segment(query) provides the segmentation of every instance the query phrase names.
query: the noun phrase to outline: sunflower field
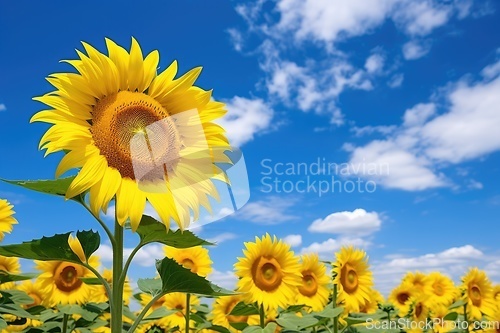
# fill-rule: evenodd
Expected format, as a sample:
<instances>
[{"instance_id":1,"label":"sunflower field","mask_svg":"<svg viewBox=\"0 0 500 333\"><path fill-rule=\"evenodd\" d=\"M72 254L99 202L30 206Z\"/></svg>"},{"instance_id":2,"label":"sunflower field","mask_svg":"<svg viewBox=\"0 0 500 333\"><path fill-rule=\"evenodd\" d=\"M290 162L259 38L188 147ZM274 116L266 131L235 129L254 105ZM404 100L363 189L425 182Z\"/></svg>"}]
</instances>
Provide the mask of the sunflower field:
<instances>
[{"instance_id":1,"label":"sunflower field","mask_svg":"<svg viewBox=\"0 0 500 333\"><path fill-rule=\"evenodd\" d=\"M154 51L145 56L134 38L129 51L107 38L107 55L84 43L77 60L66 60L76 71L50 75L47 79L55 90L34 99L48 108L35 114L31 120L51 125L39 142L46 154L64 152L56 171L56 179L31 181L2 180L15 186L64 198L77 203L94 218L101 233L91 230L74 230L21 243L0 245L0 328L2 332L150 332L223 332L329 332L500 332L500 286L494 286L483 271L473 268L463 274L460 285L441 273L409 272L386 298L375 288L367 254L362 250L347 245L324 262L317 254L297 256L286 242L268 233L243 244L241 256L234 259L234 273L238 280L235 290L224 289L207 280L207 276L212 270L208 247L213 245L186 229L199 218L200 208L211 210L210 200L219 197L215 181L232 186L225 170L234 163L228 152L233 151L223 128L213 121L226 114L224 103L213 100L211 93L194 85L202 69L196 68L178 77L176 61L161 73L157 73L159 53ZM164 258L156 258L157 276L138 280L136 291L131 286L127 274L133 258L142 247L159 242L164 248ZM12 205L3 198L0 202L0 241L18 225ZM95 253L105 239L111 243L113 260L111 269L100 269L100 260ZM127 232L137 235L139 242L128 256L124 257L124 239ZM112 202L115 206L114 224L110 225L101 218ZM33 261L37 272L21 272L19 258ZM146 204L153 206L160 220L144 214ZM141 305L139 310L133 310L132 303ZM62 176L70 170L75 173L70 176Z\"/></svg>"}]
</instances>

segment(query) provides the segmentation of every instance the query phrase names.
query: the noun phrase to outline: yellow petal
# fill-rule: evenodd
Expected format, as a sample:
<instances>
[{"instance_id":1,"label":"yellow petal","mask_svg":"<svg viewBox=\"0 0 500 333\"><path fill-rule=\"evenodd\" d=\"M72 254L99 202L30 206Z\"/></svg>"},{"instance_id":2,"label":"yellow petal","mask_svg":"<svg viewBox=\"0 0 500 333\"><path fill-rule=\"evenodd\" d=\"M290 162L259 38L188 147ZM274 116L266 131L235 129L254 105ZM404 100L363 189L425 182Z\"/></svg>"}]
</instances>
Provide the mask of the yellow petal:
<instances>
[{"instance_id":1,"label":"yellow petal","mask_svg":"<svg viewBox=\"0 0 500 333\"><path fill-rule=\"evenodd\" d=\"M72 182L69 187L66 194L66 199L72 198L84 192L89 189L94 185L102 178L107 167L107 161L103 156L99 155L92 155L86 162L76 177Z\"/></svg>"},{"instance_id":2,"label":"yellow petal","mask_svg":"<svg viewBox=\"0 0 500 333\"><path fill-rule=\"evenodd\" d=\"M156 75L156 71L158 66L159 58L159 52L156 50L154 50L146 57L143 64L144 68L144 77L141 86L137 89L141 92L145 91L149 86Z\"/></svg>"},{"instance_id":3,"label":"yellow petal","mask_svg":"<svg viewBox=\"0 0 500 333\"><path fill-rule=\"evenodd\" d=\"M164 94L164 92L168 87L174 78L177 72L177 61L174 61L169 67L160 74L154 78L150 85L148 89L148 95L154 98Z\"/></svg>"},{"instance_id":4,"label":"yellow petal","mask_svg":"<svg viewBox=\"0 0 500 333\"><path fill-rule=\"evenodd\" d=\"M143 57L141 49L137 41L132 37L132 43L130 53L128 69L128 82L129 90L132 91L139 90L142 86L142 82L144 78L144 74Z\"/></svg>"}]
</instances>

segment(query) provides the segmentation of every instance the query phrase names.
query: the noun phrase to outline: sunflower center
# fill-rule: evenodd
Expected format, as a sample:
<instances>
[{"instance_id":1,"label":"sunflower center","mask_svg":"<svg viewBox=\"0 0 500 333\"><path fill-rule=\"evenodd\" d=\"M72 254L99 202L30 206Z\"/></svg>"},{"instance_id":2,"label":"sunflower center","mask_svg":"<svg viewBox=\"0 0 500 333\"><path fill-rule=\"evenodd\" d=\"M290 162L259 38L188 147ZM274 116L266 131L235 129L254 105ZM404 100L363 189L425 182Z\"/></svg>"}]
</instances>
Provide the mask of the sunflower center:
<instances>
[{"instance_id":1,"label":"sunflower center","mask_svg":"<svg viewBox=\"0 0 500 333\"><path fill-rule=\"evenodd\" d=\"M423 307L421 303L417 303L416 307L415 308L415 315L418 319L422 313L423 309Z\"/></svg>"},{"instance_id":2,"label":"sunflower center","mask_svg":"<svg viewBox=\"0 0 500 333\"><path fill-rule=\"evenodd\" d=\"M55 284L59 290L66 292L70 292L77 289L81 286L83 282L78 278L83 275L83 269L67 263L61 263L56 269L54 276L55 280Z\"/></svg>"},{"instance_id":3,"label":"sunflower center","mask_svg":"<svg viewBox=\"0 0 500 333\"><path fill-rule=\"evenodd\" d=\"M164 177L165 173L172 170L178 158L181 145L180 137L175 125L168 112L154 98L142 93L126 91L121 91L98 101L92 110L92 118L91 131L95 144L100 150L101 155L105 156L109 166L118 170L123 177L128 177L135 180L138 173L140 173L141 180L148 180L153 181Z\"/></svg>"},{"instance_id":4,"label":"sunflower center","mask_svg":"<svg viewBox=\"0 0 500 333\"><path fill-rule=\"evenodd\" d=\"M280 286L282 279L283 275L281 271L281 267L277 260L273 258L260 257L258 260L256 260L252 266L252 277L257 287L265 291L272 291L276 289Z\"/></svg>"},{"instance_id":5,"label":"sunflower center","mask_svg":"<svg viewBox=\"0 0 500 333\"><path fill-rule=\"evenodd\" d=\"M310 297L314 296L317 292L318 288L318 286L314 273L313 273L309 271L304 271L306 272L302 272L302 285L298 288L300 293L305 296Z\"/></svg>"},{"instance_id":6,"label":"sunflower center","mask_svg":"<svg viewBox=\"0 0 500 333\"><path fill-rule=\"evenodd\" d=\"M190 271L195 272L195 266L194 262L190 259L187 258L182 261L182 266L187 269L192 270Z\"/></svg>"},{"instance_id":7,"label":"sunflower center","mask_svg":"<svg viewBox=\"0 0 500 333\"><path fill-rule=\"evenodd\" d=\"M439 284L435 284L434 287L434 291L437 296L443 296L445 292L444 293L444 288Z\"/></svg>"},{"instance_id":8,"label":"sunflower center","mask_svg":"<svg viewBox=\"0 0 500 333\"><path fill-rule=\"evenodd\" d=\"M42 299L41 298L38 294L34 293L28 293L28 297L29 295L33 300L34 301L30 304L28 304L24 307L29 308L38 305L40 305L42 303Z\"/></svg>"},{"instance_id":9,"label":"sunflower center","mask_svg":"<svg viewBox=\"0 0 500 333\"><path fill-rule=\"evenodd\" d=\"M399 304L404 305L409 298L409 294L404 292L397 294L397 300Z\"/></svg>"},{"instance_id":10,"label":"sunflower center","mask_svg":"<svg viewBox=\"0 0 500 333\"><path fill-rule=\"evenodd\" d=\"M356 291L358 287L358 276L356 271L350 264L346 264L342 267L341 272L341 274L340 281L342 285L344 290L348 293L352 293Z\"/></svg>"},{"instance_id":11,"label":"sunflower center","mask_svg":"<svg viewBox=\"0 0 500 333\"><path fill-rule=\"evenodd\" d=\"M0 264L0 270L2 270L6 272L8 272L8 270L5 266Z\"/></svg>"},{"instance_id":12,"label":"sunflower center","mask_svg":"<svg viewBox=\"0 0 500 333\"><path fill-rule=\"evenodd\" d=\"M474 285L471 286L469 294L471 296L469 296L472 302L475 306L480 306L481 304L481 292L480 287L474 284Z\"/></svg>"},{"instance_id":13,"label":"sunflower center","mask_svg":"<svg viewBox=\"0 0 500 333\"><path fill-rule=\"evenodd\" d=\"M248 316L238 316L230 315L231 312L234 308L239 302L236 300L228 304L225 310L227 320L231 323L246 323L248 320Z\"/></svg>"},{"instance_id":14,"label":"sunflower center","mask_svg":"<svg viewBox=\"0 0 500 333\"><path fill-rule=\"evenodd\" d=\"M181 304L179 304L175 306L175 309L180 311L176 312L176 315L180 317L184 317L184 313L183 315L184 310L184 306Z\"/></svg>"}]
</instances>

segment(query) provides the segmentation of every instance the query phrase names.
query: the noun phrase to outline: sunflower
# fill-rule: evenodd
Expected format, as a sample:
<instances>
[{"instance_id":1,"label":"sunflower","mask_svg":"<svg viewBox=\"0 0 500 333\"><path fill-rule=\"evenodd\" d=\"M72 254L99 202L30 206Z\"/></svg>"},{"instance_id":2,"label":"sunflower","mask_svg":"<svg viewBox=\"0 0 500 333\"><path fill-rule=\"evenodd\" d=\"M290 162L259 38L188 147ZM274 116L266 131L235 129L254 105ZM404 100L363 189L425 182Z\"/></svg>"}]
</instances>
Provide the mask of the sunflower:
<instances>
[{"instance_id":1,"label":"sunflower","mask_svg":"<svg viewBox=\"0 0 500 333\"><path fill-rule=\"evenodd\" d=\"M403 277L402 282L404 283L408 282L408 283L412 284L414 288L418 291L423 294L428 294L431 292L430 283L428 276L423 273L419 272L409 272Z\"/></svg>"},{"instance_id":2,"label":"sunflower","mask_svg":"<svg viewBox=\"0 0 500 333\"><path fill-rule=\"evenodd\" d=\"M212 311L210 317L213 325L217 325L222 326L228 329L233 332L239 332L238 330L231 326L231 323L245 323L250 324L250 321L260 317L255 315L247 316L235 316L230 314L234 307L244 299L242 295L238 294L236 295L226 296L217 298L214 303Z\"/></svg>"},{"instance_id":3,"label":"sunflower","mask_svg":"<svg viewBox=\"0 0 500 333\"><path fill-rule=\"evenodd\" d=\"M430 291L431 301L437 303L447 305L451 305L457 297L457 290L452 280L448 277L438 272L434 272L428 275L428 279L430 287Z\"/></svg>"},{"instance_id":4,"label":"sunflower","mask_svg":"<svg viewBox=\"0 0 500 333\"><path fill-rule=\"evenodd\" d=\"M412 284L408 282L404 282L392 290L387 300L394 305L398 310L400 318L407 315L411 305L410 300L420 294L420 292L414 288Z\"/></svg>"},{"instance_id":5,"label":"sunflower","mask_svg":"<svg viewBox=\"0 0 500 333\"><path fill-rule=\"evenodd\" d=\"M0 255L0 271L3 271L12 274L17 274L21 273L19 259L14 257L5 257ZM13 289L15 286L15 282L5 282L7 283L0 284L0 290L4 290Z\"/></svg>"},{"instance_id":6,"label":"sunflower","mask_svg":"<svg viewBox=\"0 0 500 333\"><path fill-rule=\"evenodd\" d=\"M456 324L455 322L448 320L444 320L450 311L446 305L441 303L439 304L433 304L431 311L431 316L433 319L433 331L436 333L446 333L452 330Z\"/></svg>"},{"instance_id":7,"label":"sunflower","mask_svg":"<svg viewBox=\"0 0 500 333\"><path fill-rule=\"evenodd\" d=\"M103 285L95 286L90 299L91 302L99 303L103 303L108 302L109 299L105 288ZM130 302L130 298L133 292L128 279L124 282L123 297L124 305L128 305ZM111 285L112 283L112 278L113 272L109 269L105 269L101 274L104 279Z\"/></svg>"},{"instance_id":8,"label":"sunflower","mask_svg":"<svg viewBox=\"0 0 500 333\"><path fill-rule=\"evenodd\" d=\"M169 327L161 323L160 320L154 320L156 321L149 322L141 325L137 328L136 332L139 333L161 333L174 332L178 332L176 331L171 331Z\"/></svg>"},{"instance_id":9,"label":"sunflower","mask_svg":"<svg viewBox=\"0 0 500 333\"><path fill-rule=\"evenodd\" d=\"M418 332L422 332L425 325L429 316L430 311L428 305L428 296L425 295L421 293L417 296L411 297L408 302L410 305L409 315L411 326L405 330L409 333Z\"/></svg>"},{"instance_id":10,"label":"sunflower","mask_svg":"<svg viewBox=\"0 0 500 333\"><path fill-rule=\"evenodd\" d=\"M371 314L375 313L378 309L378 305L384 303L384 298L380 292L374 289L371 289L369 293L370 296L368 301L360 307L360 312L363 313Z\"/></svg>"},{"instance_id":11,"label":"sunflower","mask_svg":"<svg viewBox=\"0 0 500 333\"><path fill-rule=\"evenodd\" d=\"M238 258L238 262L234 265L236 274L239 278L237 285L239 292L246 293L246 301L252 303L257 302L267 310L280 307L285 308L295 299L297 287L301 285L300 265L298 259L290 249L290 246L279 240L274 235L273 239L268 233L260 239L256 237L254 242L245 242L244 257Z\"/></svg>"},{"instance_id":12,"label":"sunflower","mask_svg":"<svg viewBox=\"0 0 500 333\"><path fill-rule=\"evenodd\" d=\"M369 268L367 256L365 252L351 246L347 247L342 247L340 251L336 254L336 262L334 263L332 272L334 276L333 283L338 286L338 291L337 302L342 303L345 309L350 312L359 312L360 308L370 299L369 293L373 284L372 274Z\"/></svg>"},{"instance_id":13,"label":"sunflower","mask_svg":"<svg viewBox=\"0 0 500 333\"><path fill-rule=\"evenodd\" d=\"M88 301L96 287L85 284L81 279L87 277L94 278L95 276L91 271L81 265L70 262L60 261L35 261L37 269L42 271L36 281L49 296L44 301L49 307L58 304L82 304ZM85 260L85 255L78 239L70 236L68 241L72 249L79 258ZM96 256L92 256L88 259L88 263L96 269L99 265L99 261Z\"/></svg>"},{"instance_id":14,"label":"sunflower","mask_svg":"<svg viewBox=\"0 0 500 333\"><path fill-rule=\"evenodd\" d=\"M496 284L493 288L493 295L496 301L499 302L500 300L500 284Z\"/></svg>"},{"instance_id":15,"label":"sunflower","mask_svg":"<svg viewBox=\"0 0 500 333\"><path fill-rule=\"evenodd\" d=\"M471 320L481 320L483 314L490 317L494 314L496 306L493 294L493 287L485 272L473 267L462 279L462 284L461 288L464 295L464 299L467 303L467 311Z\"/></svg>"},{"instance_id":16,"label":"sunflower","mask_svg":"<svg viewBox=\"0 0 500 333\"><path fill-rule=\"evenodd\" d=\"M278 333L282 331L281 325L277 324L276 320L278 316L278 311L273 309L268 310L270 311L266 311L264 320L264 324L266 325L270 323L276 323L277 325L275 329L274 333ZM251 326L260 326L260 316L256 315L255 316L251 316L251 318L249 318L248 324Z\"/></svg>"},{"instance_id":17,"label":"sunflower","mask_svg":"<svg viewBox=\"0 0 500 333\"><path fill-rule=\"evenodd\" d=\"M208 250L200 246L190 247L192 248L179 249L169 246L165 246L164 248L166 257L173 259L178 263L184 267L201 276L206 277L212 270L211 266L212 262L208 253Z\"/></svg>"},{"instance_id":18,"label":"sunflower","mask_svg":"<svg viewBox=\"0 0 500 333\"><path fill-rule=\"evenodd\" d=\"M4 239L5 233L11 233L13 229L13 225L18 223L18 221L13 217L14 211L12 210L13 206L7 200L1 199L0 200L0 242Z\"/></svg>"},{"instance_id":19,"label":"sunflower","mask_svg":"<svg viewBox=\"0 0 500 333\"><path fill-rule=\"evenodd\" d=\"M168 327L173 328L177 326L182 331L185 329L186 321L185 317L186 313L186 293L175 292L174 293L170 293L164 296L162 305L171 310L179 310L178 312L174 313L163 318L158 321L158 323L164 326ZM195 295L190 295L190 313L196 313L194 306L201 304L199 300ZM195 321L191 320L190 323L190 327L193 327L195 325Z\"/></svg>"},{"instance_id":20,"label":"sunflower","mask_svg":"<svg viewBox=\"0 0 500 333\"><path fill-rule=\"evenodd\" d=\"M30 297L33 299L33 303L23 305L23 307L28 308L39 305L42 305L44 299L45 299L49 296L43 289L40 285L39 283L34 283L30 280L26 280L17 286L17 289L24 292Z\"/></svg>"},{"instance_id":21,"label":"sunflower","mask_svg":"<svg viewBox=\"0 0 500 333\"><path fill-rule=\"evenodd\" d=\"M164 72L157 74L159 54L156 50L144 57L137 40L132 39L130 53L107 38L108 55L103 54L87 43L83 43L86 54L76 50L80 59L65 61L76 69L77 73L62 73L50 75L46 80L55 87L55 91L34 99L47 105L51 109L38 112L30 120L53 124L40 140L40 147L46 150L46 154L62 151L66 152L56 171L56 178L71 169L81 168L66 192L66 198L71 198L89 191L90 207L95 215L106 211L110 201L115 197L117 221L122 225L129 219L133 230L137 229L148 200L168 228L171 218L183 229L190 224L190 211L193 210L194 220L198 218L200 205L210 210L209 196L218 197L213 179L225 180L221 170L215 165L230 162L224 152L230 148L223 128L212 122L226 113L224 104L211 100L211 93L193 85L201 71L200 66L175 79L178 63L174 61Z\"/></svg>"},{"instance_id":22,"label":"sunflower","mask_svg":"<svg viewBox=\"0 0 500 333\"><path fill-rule=\"evenodd\" d=\"M305 255L301 257L301 266L300 270L302 277L302 282L298 289L298 291L295 304L303 304L310 307L314 311L321 311L328 302L328 298L330 293L328 286L330 279L328 275L326 275L326 269L325 264L321 263L317 254L312 254L310 255Z\"/></svg>"}]
</instances>

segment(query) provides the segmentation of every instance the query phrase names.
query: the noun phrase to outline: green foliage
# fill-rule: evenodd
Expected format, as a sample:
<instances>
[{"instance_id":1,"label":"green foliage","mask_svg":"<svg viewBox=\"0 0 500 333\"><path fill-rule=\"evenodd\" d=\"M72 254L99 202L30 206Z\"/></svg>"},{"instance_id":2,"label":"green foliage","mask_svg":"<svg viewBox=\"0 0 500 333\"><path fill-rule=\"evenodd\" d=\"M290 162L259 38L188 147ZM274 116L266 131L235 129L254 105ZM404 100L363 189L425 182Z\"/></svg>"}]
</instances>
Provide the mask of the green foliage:
<instances>
[{"instance_id":1,"label":"green foliage","mask_svg":"<svg viewBox=\"0 0 500 333\"><path fill-rule=\"evenodd\" d=\"M61 196L65 196L70 184L74 180L75 176L70 176L72 177L61 178L54 180L12 180L0 179L2 181L28 189L39 192L54 195ZM79 196L70 199L78 202L82 202L82 198Z\"/></svg>"}]
</instances>

